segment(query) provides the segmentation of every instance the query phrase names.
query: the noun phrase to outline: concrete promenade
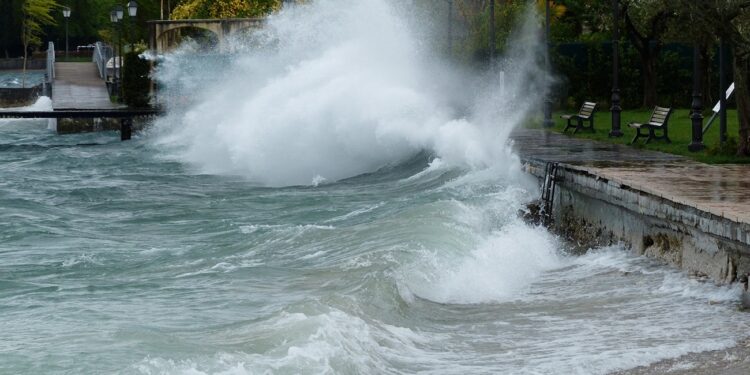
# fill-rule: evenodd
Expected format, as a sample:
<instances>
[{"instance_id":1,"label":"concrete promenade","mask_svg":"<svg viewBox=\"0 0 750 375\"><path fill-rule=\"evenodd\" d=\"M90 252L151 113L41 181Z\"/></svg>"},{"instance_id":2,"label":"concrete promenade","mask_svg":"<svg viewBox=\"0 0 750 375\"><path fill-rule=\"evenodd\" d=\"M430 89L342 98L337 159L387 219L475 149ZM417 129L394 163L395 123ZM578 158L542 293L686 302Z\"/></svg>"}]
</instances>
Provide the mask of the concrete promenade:
<instances>
[{"instance_id":1,"label":"concrete promenade","mask_svg":"<svg viewBox=\"0 0 750 375\"><path fill-rule=\"evenodd\" d=\"M511 137L514 141L514 147L523 160L533 160L541 163L552 162L564 163L592 174L647 193L740 223L750 224L750 164L740 165L710 165L693 161L680 156L571 137L549 131L521 129L514 132Z\"/></svg>"},{"instance_id":2,"label":"concrete promenade","mask_svg":"<svg viewBox=\"0 0 750 375\"><path fill-rule=\"evenodd\" d=\"M750 165L707 165L678 156L571 137L542 130L521 129L512 133L513 146L525 164L526 170L537 176L543 176L546 162L558 162L562 167L553 209L553 229L585 247L619 242L627 244L636 253L662 260L697 276L706 276L718 283L738 282L748 286L747 277L750 273ZM750 337L727 349L695 353L616 373L616 375L653 375L666 373L683 375L750 374ZM743 301L749 307L750 295L746 290Z\"/></svg>"},{"instance_id":3,"label":"concrete promenade","mask_svg":"<svg viewBox=\"0 0 750 375\"><path fill-rule=\"evenodd\" d=\"M105 82L98 76L98 72L95 64L91 62L57 62L55 65L55 74L56 74L52 96L53 108L58 109L76 108L83 109L110 109L124 107L110 101Z\"/></svg>"}]
</instances>

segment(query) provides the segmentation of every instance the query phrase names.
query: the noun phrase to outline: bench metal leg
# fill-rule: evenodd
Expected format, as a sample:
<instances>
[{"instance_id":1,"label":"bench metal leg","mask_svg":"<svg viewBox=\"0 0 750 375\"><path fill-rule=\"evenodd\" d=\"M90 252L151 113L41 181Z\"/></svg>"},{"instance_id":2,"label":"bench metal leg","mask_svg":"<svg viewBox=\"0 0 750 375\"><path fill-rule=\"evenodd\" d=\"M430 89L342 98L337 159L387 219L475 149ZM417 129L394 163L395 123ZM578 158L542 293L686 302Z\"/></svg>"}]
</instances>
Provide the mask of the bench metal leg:
<instances>
[{"instance_id":1,"label":"bench metal leg","mask_svg":"<svg viewBox=\"0 0 750 375\"><path fill-rule=\"evenodd\" d=\"M575 134L580 130L583 128L583 120L579 118L578 117L576 127L573 133L574 134Z\"/></svg>"},{"instance_id":2,"label":"bench metal leg","mask_svg":"<svg viewBox=\"0 0 750 375\"><path fill-rule=\"evenodd\" d=\"M652 140L656 138L654 129L653 128L649 128L649 132L648 137L645 142L644 144L647 144Z\"/></svg>"},{"instance_id":3,"label":"bench metal leg","mask_svg":"<svg viewBox=\"0 0 750 375\"><path fill-rule=\"evenodd\" d=\"M640 127L636 127L636 134L630 143L631 145L636 143L638 139L642 137L646 137L647 135L641 133L641 129Z\"/></svg>"},{"instance_id":4,"label":"bench metal leg","mask_svg":"<svg viewBox=\"0 0 750 375\"><path fill-rule=\"evenodd\" d=\"M635 129L637 130L636 134L633 139L632 139L630 143L631 145L636 143L640 136L640 131L639 129Z\"/></svg>"},{"instance_id":5,"label":"bench metal leg","mask_svg":"<svg viewBox=\"0 0 750 375\"><path fill-rule=\"evenodd\" d=\"M567 124L563 131L565 133L566 133L568 129L573 127L571 123L571 119L567 119Z\"/></svg>"}]
</instances>

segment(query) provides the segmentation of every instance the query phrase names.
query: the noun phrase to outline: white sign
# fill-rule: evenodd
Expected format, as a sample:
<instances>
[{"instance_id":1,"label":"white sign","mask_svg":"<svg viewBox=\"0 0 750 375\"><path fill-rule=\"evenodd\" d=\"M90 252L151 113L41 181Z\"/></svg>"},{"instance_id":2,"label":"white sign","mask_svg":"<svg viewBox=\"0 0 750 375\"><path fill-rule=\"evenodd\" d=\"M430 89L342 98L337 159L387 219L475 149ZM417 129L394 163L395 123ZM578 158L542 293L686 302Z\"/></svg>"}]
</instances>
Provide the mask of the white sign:
<instances>
[{"instance_id":1,"label":"white sign","mask_svg":"<svg viewBox=\"0 0 750 375\"><path fill-rule=\"evenodd\" d=\"M726 98L728 99L732 94L735 88L735 84L733 83L732 83L726 92ZM713 106L713 111L714 113L718 113L719 112L721 107L721 103L719 102L718 101L714 107Z\"/></svg>"}]
</instances>

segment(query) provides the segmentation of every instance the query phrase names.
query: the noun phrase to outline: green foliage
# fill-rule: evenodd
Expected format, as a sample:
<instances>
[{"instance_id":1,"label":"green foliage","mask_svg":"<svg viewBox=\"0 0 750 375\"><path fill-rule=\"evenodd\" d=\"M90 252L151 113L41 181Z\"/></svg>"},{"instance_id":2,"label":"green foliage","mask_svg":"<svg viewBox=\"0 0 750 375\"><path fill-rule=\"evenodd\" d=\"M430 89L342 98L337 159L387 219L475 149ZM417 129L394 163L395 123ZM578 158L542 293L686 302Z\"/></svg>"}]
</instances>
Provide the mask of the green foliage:
<instances>
[{"instance_id":1,"label":"green foliage","mask_svg":"<svg viewBox=\"0 0 750 375\"><path fill-rule=\"evenodd\" d=\"M736 143L732 147L732 143L737 141L732 139L721 149L732 152L712 153L710 149L700 152L689 152L688 147L692 139L692 129L689 109L676 109L671 116L669 122L669 136L672 142L671 144L660 141L654 141L645 145L643 139L631 147L640 148L680 155L699 161L711 164L737 163L750 164L750 157L736 156ZM628 145L631 141L635 134L635 130L626 125L631 122L643 122L649 118L651 114L650 110L637 109L639 110L629 110L621 112L621 129L625 136L617 138L612 138L608 136L611 125L611 113L605 110L597 111L595 115L595 126L596 132L581 131L574 136L614 144ZM736 110L728 110L728 134L736 133L739 127L738 114ZM704 144L718 144L719 136L718 123L714 125L704 136ZM555 124L552 130L561 133L565 126L565 120L560 118L560 112L552 116ZM571 135L571 129L566 133Z\"/></svg>"},{"instance_id":2,"label":"green foliage","mask_svg":"<svg viewBox=\"0 0 750 375\"><path fill-rule=\"evenodd\" d=\"M475 61L485 61L489 59L490 49L490 38L489 31L490 11L488 6L478 13L471 15L470 26L470 36L467 43L463 47L465 53L470 56ZM526 5L516 2L500 6L498 4L495 9L495 49L498 54L502 54L512 31L518 23Z\"/></svg>"},{"instance_id":3,"label":"green foliage","mask_svg":"<svg viewBox=\"0 0 750 375\"><path fill-rule=\"evenodd\" d=\"M172 19L228 18L245 18L262 17L281 7L281 0L182 0L174 10L171 16Z\"/></svg>"},{"instance_id":4,"label":"green foliage","mask_svg":"<svg viewBox=\"0 0 750 375\"><path fill-rule=\"evenodd\" d=\"M458 51L466 60L477 63L483 63L489 60L490 54L490 22L491 18L490 1L495 1L494 23L495 27L495 50L497 55L503 54L514 32L521 23L522 19L530 5L529 1L513 0L491 0L487 1L465 0L456 0L455 5L459 14L465 22L467 35L465 40L458 47ZM565 13L565 7L550 0L553 23ZM538 0L535 5L543 15L544 1Z\"/></svg>"},{"instance_id":5,"label":"green foliage","mask_svg":"<svg viewBox=\"0 0 750 375\"><path fill-rule=\"evenodd\" d=\"M52 25L56 23L50 12L60 7L55 0L24 0L21 10L22 14L22 42L27 49L30 46L37 46L41 44L41 37L43 34L43 26Z\"/></svg>"},{"instance_id":6,"label":"green foliage","mask_svg":"<svg viewBox=\"0 0 750 375\"><path fill-rule=\"evenodd\" d=\"M611 96L612 72L612 56L611 43L589 42L580 42L576 43L561 43L553 46L551 57L554 72L560 83L552 90L558 94L559 105L563 108L572 109L579 107L583 101L593 100L608 106ZM692 48L678 44L667 44L657 60L657 100L660 106L690 106L692 85ZM640 108L642 104L641 94L643 89L642 68L638 52L628 43L622 43L620 55L620 87L621 105L625 108Z\"/></svg>"},{"instance_id":7,"label":"green foliage","mask_svg":"<svg viewBox=\"0 0 750 375\"><path fill-rule=\"evenodd\" d=\"M123 90L124 100L127 105L131 107L145 107L149 106L151 82L149 77L150 69L150 64L147 60L139 58L139 52L129 52L124 55L123 72Z\"/></svg>"},{"instance_id":8,"label":"green foliage","mask_svg":"<svg viewBox=\"0 0 750 375\"><path fill-rule=\"evenodd\" d=\"M735 156L737 152L738 147L738 143L736 138L732 137L728 137L727 141L724 143L717 141L709 147L706 151L708 155L713 156L723 156L728 157Z\"/></svg>"},{"instance_id":9,"label":"green foliage","mask_svg":"<svg viewBox=\"0 0 750 375\"><path fill-rule=\"evenodd\" d=\"M610 38L609 30L611 30L612 22L610 2L608 1L574 0L560 0L561 5L565 6L566 10L560 17L558 22L553 22L551 26L551 37L553 41L560 42L578 41L587 42L603 41Z\"/></svg>"}]
</instances>

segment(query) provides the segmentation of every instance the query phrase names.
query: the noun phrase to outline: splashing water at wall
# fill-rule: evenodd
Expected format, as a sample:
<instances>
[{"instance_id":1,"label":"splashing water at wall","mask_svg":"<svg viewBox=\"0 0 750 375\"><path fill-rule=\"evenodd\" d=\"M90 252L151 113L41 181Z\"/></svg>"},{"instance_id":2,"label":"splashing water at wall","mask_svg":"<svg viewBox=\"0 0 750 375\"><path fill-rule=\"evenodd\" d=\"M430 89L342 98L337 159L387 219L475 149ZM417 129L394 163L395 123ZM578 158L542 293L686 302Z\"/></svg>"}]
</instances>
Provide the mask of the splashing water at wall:
<instances>
[{"instance_id":1,"label":"splashing water at wall","mask_svg":"<svg viewBox=\"0 0 750 375\"><path fill-rule=\"evenodd\" d=\"M498 73L481 76L463 74L438 58L427 46L425 33L415 32L420 23L399 13L398 3L385 0L363 1L320 0L286 10L271 17L263 29L242 40L234 40L232 60L219 72L206 70L206 65L196 70L188 47L169 56L157 76L165 82L167 98L191 99L191 107L173 111L158 123L161 144L174 145L177 156L207 173L241 174L259 183L272 186L329 182L375 170L382 166L400 162L423 150L429 150L448 163L472 167L488 167L507 159L503 146L509 130L523 120L543 90L538 57L538 38L533 11L519 32L520 40L508 54L502 90L497 86L501 81Z\"/></svg>"},{"instance_id":2,"label":"splashing water at wall","mask_svg":"<svg viewBox=\"0 0 750 375\"><path fill-rule=\"evenodd\" d=\"M479 374L603 374L693 352L725 348L746 335L750 322L735 306L740 290L692 281L681 273L627 253L621 246L594 250L581 257L566 255L562 241L541 227L526 225L516 213L539 193L536 179L518 172L518 161L505 146L508 134L536 105L545 84L539 68L538 21L532 11L494 73L464 72L430 51L436 35L410 0L312 0L272 16L263 29L228 44L231 54L211 55L189 43L165 56L158 75L167 88L158 95L168 106L168 115L130 142L120 142L113 132L53 135L42 120L0 120L0 237L3 260L0 264L0 373L245 374ZM48 98L27 109L52 108Z\"/></svg>"}]
</instances>

